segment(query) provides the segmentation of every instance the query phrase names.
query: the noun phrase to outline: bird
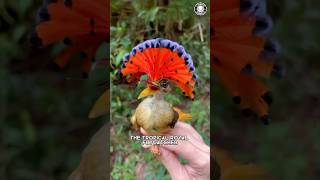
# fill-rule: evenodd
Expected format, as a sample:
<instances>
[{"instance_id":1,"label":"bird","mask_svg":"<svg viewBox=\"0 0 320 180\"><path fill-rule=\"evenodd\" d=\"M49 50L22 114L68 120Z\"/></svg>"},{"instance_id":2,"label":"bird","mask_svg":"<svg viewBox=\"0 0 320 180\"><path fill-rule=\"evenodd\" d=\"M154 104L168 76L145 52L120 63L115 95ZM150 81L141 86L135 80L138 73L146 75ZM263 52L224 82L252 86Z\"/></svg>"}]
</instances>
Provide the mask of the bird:
<instances>
[{"instance_id":1,"label":"bird","mask_svg":"<svg viewBox=\"0 0 320 180\"><path fill-rule=\"evenodd\" d=\"M217 1L211 4L211 8L214 13L211 13L211 32L210 36L211 52L211 66L214 73L219 77L223 84L231 95L234 103L240 105L242 112L245 116L250 116L254 114L258 115L264 124L269 124L271 120L269 112L269 106L273 101L272 93L267 88L261 80L271 76L281 78L284 74L284 70L276 60L280 50L279 44L275 40L267 39L267 34L272 28L273 23L271 17L268 15L265 0L229 0L227 1Z\"/></svg>"},{"instance_id":2,"label":"bird","mask_svg":"<svg viewBox=\"0 0 320 180\"><path fill-rule=\"evenodd\" d=\"M176 84L182 91L182 93L187 99L194 100L195 94L194 88L198 77L195 72L195 68L190 54L186 53L182 45L170 40L161 38L157 38L144 41L133 48L131 52L127 54L121 64L120 70L117 73L119 78L128 83L139 83L142 75L147 75L148 79L144 82L148 85L139 95L138 99L146 98L137 106L131 120L132 125L137 129L142 128L150 135L162 135L164 134L174 127L177 121L184 121L192 119L192 115L184 112L171 104L164 99L165 94L171 91L172 87ZM154 145L151 149L155 155L159 155L160 153L158 146Z\"/></svg>"},{"instance_id":3,"label":"bird","mask_svg":"<svg viewBox=\"0 0 320 180\"><path fill-rule=\"evenodd\" d=\"M140 103L136 109L134 114L131 119L131 122L136 129L138 129L141 127L149 133L156 135L162 134L167 132L174 127L178 120L182 121L192 119L192 115L183 112L168 102L164 100L164 94L170 91L170 87L167 79L161 79L158 83L154 83L152 87L149 86L139 94L138 100L144 97L149 96Z\"/></svg>"},{"instance_id":4,"label":"bird","mask_svg":"<svg viewBox=\"0 0 320 180\"><path fill-rule=\"evenodd\" d=\"M77 56L80 56L82 60L82 77L87 78L92 68L92 66L95 61L95 56L96 52L103 42L109 41L109 4L109 0L45 0L42 6L38 11L37 18L37 26L30 36L30 41L34 48L43 48L58 42L63 42L66 46L57 56L54 61L50 66L53 71L61 71L67 66L71 59Z\"/></svg>"}]
</instances>

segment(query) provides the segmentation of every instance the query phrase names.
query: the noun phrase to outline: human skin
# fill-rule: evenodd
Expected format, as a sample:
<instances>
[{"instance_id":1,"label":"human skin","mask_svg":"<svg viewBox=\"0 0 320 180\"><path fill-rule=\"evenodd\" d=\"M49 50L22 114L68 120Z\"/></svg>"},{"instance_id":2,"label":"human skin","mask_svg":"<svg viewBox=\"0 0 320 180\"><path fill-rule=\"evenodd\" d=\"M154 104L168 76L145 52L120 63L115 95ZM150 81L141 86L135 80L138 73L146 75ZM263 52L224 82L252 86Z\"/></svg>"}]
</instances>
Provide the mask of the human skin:
<instances>
[{"instance_id":1,"label":"human skin","mask_svg":"<svg viewBox=\"0 0 320 180\"><path fill-rule=\"evenodd\" d=\"M210 150L209 146L205 144L199 133L189 124L178 121L173 129L164 135L172 136L176 135L187 136L189 140L185 141L178 141L178 145L160 145L160 154L158 158L164 165L168 171L173 180L205 180L210 179ZM186 164L181 164L177 156L181 156L189 162ZM141 128L142 134L147 135L146 131ZM144 146L145 148L149 148L151 146Z\"/></svg>"}]
</instances>

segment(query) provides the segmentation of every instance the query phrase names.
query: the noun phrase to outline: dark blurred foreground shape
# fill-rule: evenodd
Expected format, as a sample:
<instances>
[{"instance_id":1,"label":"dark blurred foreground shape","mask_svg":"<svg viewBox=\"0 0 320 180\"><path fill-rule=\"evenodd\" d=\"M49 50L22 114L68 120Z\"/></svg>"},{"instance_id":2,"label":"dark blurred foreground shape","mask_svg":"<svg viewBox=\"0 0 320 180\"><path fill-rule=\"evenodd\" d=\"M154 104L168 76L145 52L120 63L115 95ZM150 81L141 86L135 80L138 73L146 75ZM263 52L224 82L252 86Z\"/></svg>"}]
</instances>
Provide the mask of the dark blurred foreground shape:
<instances>
[{"instance_id":1,"label":"dark blurred foreground shape","mask_svg":"<svg viewBox=\"0 0 320 180\"><path fill-rule=\"evenodd\" d=\"M263 126L253 118L244 118L237 108L233 104L223 88L217 83L212 87L215 94L213 104L214 109L213 118L214 126L211 128L214 132L214 146L217 145L228 151L234 158L244 163L254 163L261 166L276 178L283 180L318 179L320 176L320 145L318 140L320 136L320 112L319 108L320 102L320 63L318 60L320 49L320 24L318 22L320 18L319 10L320 4L318 0L301 1L297 0L268 0L268 9L274 21L274 25L270 36L279 42L281 46L281 53L277 60L281 62L285 68L285 76L279 81L275 79L269 85L270 89L273 93L275 101L272 105L270 111L274 121L267 127Z\"/></svg>"},{"instance_id":2,"label":"dark blurred foreground shape","mask_svg":"<svg viewBox=\"0 0 320 180\"><path fill-rule=\"evenodd\" d=\"M109 140L107 131L109 130L109 126L106 124L92 137L90 142L83 152L80 164L72 173L68 179L69 180L104 180L109 179L110 175L109 174L109 160L106 152L108 151L108 142Z\"/></svg>"},{"instance_id":3,"label":"dark blurred foreground shape","mask_svg":"<svg viewBox=\"0 0 320 180\"><path fill-rule=\"evenodd\" d=\"M33 49L29 43L30 32L35 28L35 21L36 13L43 2L39 0L23 0L11 1L0 1L0 134L0 179L66 179L80 163L81 153L88 143L92 135L105 124L106 116L91 120L87 118L90 110L97 98L105 91L105 87L97 85L106 80L106 69L96 69L87 80L83 80L81 74L81 61L74 60L65 71L58 73L52 72L47 66L64 45L59 43L44 49ZM105 57L108 44L97 53L97 59Z\"/></svg>"}]
</instances>

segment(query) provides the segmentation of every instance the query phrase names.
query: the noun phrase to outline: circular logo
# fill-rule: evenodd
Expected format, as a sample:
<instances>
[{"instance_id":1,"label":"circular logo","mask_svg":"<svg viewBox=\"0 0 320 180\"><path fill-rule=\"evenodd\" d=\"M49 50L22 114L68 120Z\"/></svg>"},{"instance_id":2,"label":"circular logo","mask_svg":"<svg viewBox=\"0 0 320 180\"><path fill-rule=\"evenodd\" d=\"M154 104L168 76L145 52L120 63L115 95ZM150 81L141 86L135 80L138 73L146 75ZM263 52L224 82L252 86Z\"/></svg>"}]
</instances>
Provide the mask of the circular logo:
<instances>
[{"instance_id":1,"label":"circular logo","mask_svg":"<svg viewBox=\"0 0 320 180\"><path fill-rule=\"evenodd\" d=\"M198 2L194 7L194 12L198 15L200 16L204 15L207 11L207 7L204 3L200 2Z\"/></svg>"}]
</instances>

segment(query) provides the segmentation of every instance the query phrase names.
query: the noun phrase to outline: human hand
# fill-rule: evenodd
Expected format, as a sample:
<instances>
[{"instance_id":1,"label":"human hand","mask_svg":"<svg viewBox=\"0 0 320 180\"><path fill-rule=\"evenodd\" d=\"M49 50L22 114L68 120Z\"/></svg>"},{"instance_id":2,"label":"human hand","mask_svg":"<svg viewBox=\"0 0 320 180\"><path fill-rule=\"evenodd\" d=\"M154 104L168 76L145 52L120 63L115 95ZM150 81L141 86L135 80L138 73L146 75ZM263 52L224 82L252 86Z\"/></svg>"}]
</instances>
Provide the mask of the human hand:
<instances>
[{"instance_id":1,"label":"human hand","mask_svg":"<svg viewBox=\"0 0 320 180\"><path fill-rule=\"evenodd\" d=\"M158 157L167 169L173 180L189 180L193 179L200 180L205 180L210 179L210 148L206 145L201 137L193 127L189 124L178 121L173 129L169 131L166 135L179 135L188 137L188 141L178 141L178 145L160 145L160 154ZM182 165L178 158L178 154L188 161L188 164ZM146 131L141 128L141 132L145 135L147 135Z\"/></svg>"}]
</instances>

